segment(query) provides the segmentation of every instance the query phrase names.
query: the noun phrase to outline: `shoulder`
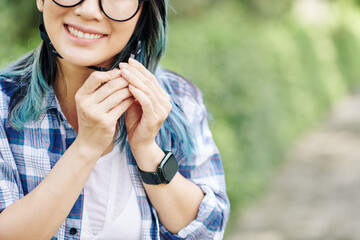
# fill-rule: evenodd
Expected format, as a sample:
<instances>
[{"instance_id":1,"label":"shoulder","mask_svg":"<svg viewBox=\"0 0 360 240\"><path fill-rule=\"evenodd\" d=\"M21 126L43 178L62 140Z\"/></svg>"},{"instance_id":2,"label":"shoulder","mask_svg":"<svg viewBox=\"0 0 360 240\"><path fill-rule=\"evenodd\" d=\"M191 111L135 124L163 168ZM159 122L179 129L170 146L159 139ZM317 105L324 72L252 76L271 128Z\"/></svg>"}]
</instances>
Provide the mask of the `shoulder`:
<instances>
[{"instance_id":1,"label":"shoulder","mask_svg":"<svg viewBox=\"0 0 360 240\"><path fill-rule=\"evenodd\" d=\"M10 102L10 100L17 88L17 82L15 78L11 78L0 75L0 113L1 118L6 118Z\"/></svg>"},{"instance_id":2,"label":"shoulder","mask_svg":"<svg viewBox=\"0 0 360 240\"><path fill-rule=\"evenodd\" d=\"M1 98L6 97L10 98L11 97L13 93L16 88L17 84L17 82L16 78L5 77L5 76L0 75L0 82Z\"/></svg>"},{"instance_id":3,"label":"shoulder","mask_svg":"<svg viewBox=\"0 0 360 240\"><path fill-rule=\"evenodd\" d=\"M175 72L165 69L161 68L160 67L156 73L156 77L157 76L159 81L164 85L164 87L168 92L174 100L184 100L186 99L190 101L197 101L197 102L202 99L202 94L198 87L193 83L189 80Z\"/></svg>"},{"instance_id":4,"label":"shoulder","mask_svg":"<svg viewBox=\"0 0 360 240\"><path fill-rule=\"evenodd\" d=\"M172 71L165 69L160 68L156 73L157 78L159 82L163 85L163 88L167 91L176 107L177 108L186 115L187 119L191 122L197 121L207 116L208 114L207 110L203 102L202 94L198 87L189 80L178 74Z\"/></svg>"},{"instance_id":5,"label":"shoulder","mask_svg":"<svg viewBox=\"0 0 360 240\"><path fill-rule=\"evenodd\" d=\"M10 77L6 75L0 74L0 104L1 116L2 118L6 118L9 110L10 109L21 100L21 97L23 97L26 91L27 87L29 83L30 75L28 74L24 74Z\"/></svg>"}]
</instances>

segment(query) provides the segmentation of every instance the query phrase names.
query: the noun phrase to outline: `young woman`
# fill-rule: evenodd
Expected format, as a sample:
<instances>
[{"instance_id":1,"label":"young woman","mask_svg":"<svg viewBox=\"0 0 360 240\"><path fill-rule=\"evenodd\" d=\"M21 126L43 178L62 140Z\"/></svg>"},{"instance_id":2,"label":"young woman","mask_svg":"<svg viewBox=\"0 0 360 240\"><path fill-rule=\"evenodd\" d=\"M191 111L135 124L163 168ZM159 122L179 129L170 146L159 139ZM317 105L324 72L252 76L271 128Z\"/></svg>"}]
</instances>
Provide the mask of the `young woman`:
<instances>
[{"instance_id":1,"label":"young woman","mask_svg":"<svg viewBox=\"0 0 360 240\"><path fill-rule=\"evenodd\" d=\"M213 141L206 119L207 113L199 90L186 80L172 72L159 68L158 63L165 49L167 0L37 0L37 5L42 17L41 34L44 41L37 49L0 72L0 239L209 239L221 239L229 213L229 203L226 193L223 169L218 151Z\"/></svg>"}]
</instances>

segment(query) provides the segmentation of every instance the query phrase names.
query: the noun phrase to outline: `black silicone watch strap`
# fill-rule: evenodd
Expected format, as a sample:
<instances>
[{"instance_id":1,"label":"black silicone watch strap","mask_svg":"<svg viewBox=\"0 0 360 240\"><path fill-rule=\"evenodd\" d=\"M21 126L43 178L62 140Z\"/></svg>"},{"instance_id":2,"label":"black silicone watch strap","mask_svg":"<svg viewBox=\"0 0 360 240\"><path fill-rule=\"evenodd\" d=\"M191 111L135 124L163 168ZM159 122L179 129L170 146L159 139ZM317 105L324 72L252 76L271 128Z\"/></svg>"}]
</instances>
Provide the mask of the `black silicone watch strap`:
<instances>
[{"instance_id":1,"label":"black silicone watch strap","mask_svg":"<svg viewBox=\"0 0 360 240\"><path fill-rule=\"evenodd\" d=\"M165 156L162 160L158 167L158 168L157 172L147 172L143 171L138 167L142 181L147 184L156 185L162 184L164 183L166 184L170 182L173 176L178 169L178 166L175 158L171 152L165 152ZM168 161L172 161L176 167L176 169L175 170L173 166L173 171L168 173L165 173L166 169L165 165L166 165ZM169 179L165 179L167 178L164 176L168 176Z\"/></svg>"},{"instance_id":2,"label":"black silicone watch strap","mask_svg":"<svg viewBox=\"0 0 360 240\"><path fill-rule=\"evenodd\" d=\"M164 179L157 173L159 172L145 172L138 168L142 181L147 184L156 185L162 184L164 181Z\"/></svg>"}]
</instances>

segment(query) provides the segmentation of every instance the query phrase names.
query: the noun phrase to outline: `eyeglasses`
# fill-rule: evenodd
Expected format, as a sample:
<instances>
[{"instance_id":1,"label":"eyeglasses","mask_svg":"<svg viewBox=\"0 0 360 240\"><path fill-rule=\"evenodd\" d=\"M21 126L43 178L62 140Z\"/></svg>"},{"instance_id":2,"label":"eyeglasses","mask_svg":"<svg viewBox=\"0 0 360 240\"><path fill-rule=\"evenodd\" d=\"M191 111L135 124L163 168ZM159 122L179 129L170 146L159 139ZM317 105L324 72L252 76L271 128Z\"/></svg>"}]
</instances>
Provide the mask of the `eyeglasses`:
<instances>
[{"instance_id":1,"label":"eyeglasses","mask_svg":"<svg viewBox=\"0 0 360 240\"><path fill-rule=\"evenodd\" d=\"M122 22L127 21L134 17L138 12L140 8L142 2L148 0L99 0L99 2L100 8L105 15L110 19L115 21ZM68 7L66 8L74 7L82 3L85 0L53 0L53 2L62 7Z\"/></svg>"}]
</instances>

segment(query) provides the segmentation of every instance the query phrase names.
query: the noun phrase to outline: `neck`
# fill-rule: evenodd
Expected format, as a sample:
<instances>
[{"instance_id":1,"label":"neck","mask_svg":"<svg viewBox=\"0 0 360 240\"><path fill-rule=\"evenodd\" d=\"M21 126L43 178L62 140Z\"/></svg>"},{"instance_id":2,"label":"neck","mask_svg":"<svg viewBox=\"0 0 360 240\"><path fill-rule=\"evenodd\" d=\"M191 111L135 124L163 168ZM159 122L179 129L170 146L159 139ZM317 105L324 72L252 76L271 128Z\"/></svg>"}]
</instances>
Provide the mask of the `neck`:
<instances>
[{"instance_id":1,"label":"neck","mask_svg":"<svg viewBox=\"0 0 360 240\"><path fill-rule=\"evenodd\" d=\"M86 67L82 67L71 64L59 58L58 69L58 73L55 80L53 87L61 107L61 109L67 120L73 128L77 131L78 127L76 107L75 100L75 95L78 90L84 83L93 71L94 70L89 69Z\"/></svg>"}]
</instances>

